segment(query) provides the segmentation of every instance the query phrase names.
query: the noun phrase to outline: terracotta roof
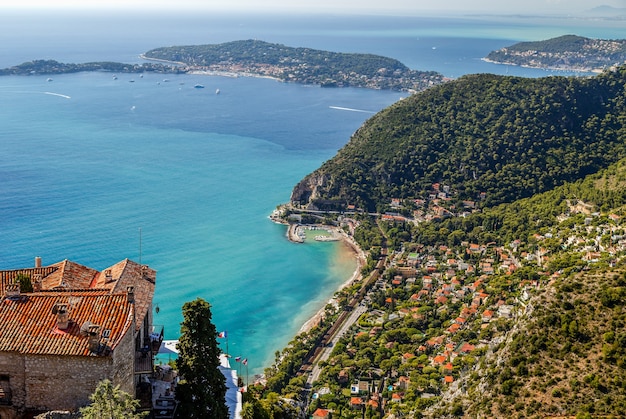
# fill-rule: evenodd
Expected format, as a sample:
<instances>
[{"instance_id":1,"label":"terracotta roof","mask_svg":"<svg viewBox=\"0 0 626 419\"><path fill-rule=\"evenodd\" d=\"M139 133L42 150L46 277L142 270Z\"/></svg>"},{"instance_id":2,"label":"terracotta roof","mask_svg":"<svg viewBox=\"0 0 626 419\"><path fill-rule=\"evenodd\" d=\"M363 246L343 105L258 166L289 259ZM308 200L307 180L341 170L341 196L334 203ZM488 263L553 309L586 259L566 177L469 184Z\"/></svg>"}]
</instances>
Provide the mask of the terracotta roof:
<instances>
[{"instance_id":1,"label":"terracotta roof","mask_svg":"<svg viewBox=\"0 0 626 419\"><path fill-rule=\"evenodd\" d=\"M34 268L30 268L11 270L6 270L0 271L0 296L5 294L5 285L13 283L19 274L25 275L31 278L31 279L35 277L35 275L41 275L42 278L44 278L51 274L59 268L56 266L47 266L49 267Z\"/></svg>"},{"instance_id":2,"label":"terracotta roof","mask_svg":"<svg viewBox=\"0 0 626 419\"><path fill-rule=\"evenodd\" d=\"M154 293L156 278L156 271L145 265L141 265L126 258L101 272L68 260L61 261L50 266L6 271L0 271L1 297L5 295L5 285L14 282L17 275L21 273L30 276L32 283L35 279L35 275L41 275L42 279L41 286L43 290L64 292L69 290L103 289L112 294L121 293L126 294L128 286L134 287L136 316L136 330L140 329L145 316L151 311L151 306Z\"/></svg>"},{"instance_id":3,"label":"terracotta roof","mask_svg":"<svg viewBox=\"0 0 626 419\"><path fill-rule=\"evenodd\" d=\"M43 289L64 288L89 288L94 277L98 274L97 270L66 260L63 261L52 265L58 267L53 273L43 278Z\"/></svg>"},{"instance_id":4,"label":"terracotta roof","mask_svg":"<svg viewBox=\"0 0 626 419\"><path fill-rule=\"evenodd\" d=\"M88 356L92 355L88 347L88 337L79 329L88 322L99 325L101 334L108 332L108 338L100 341L113 350L132 325L133 305L129 303L126 293L111 294L95 290L60 292L48 292L25 294L13 299L7 298L0 300L0 352L15 352L26 354ZM57 326L57 315L52 312L57 303L67 304L69 308L69 327L60 330Z\"/></svg>"},{"instance_id":5,"label":"terracotta roof","mask_svg":"<svg viewBox=\"0 0 626 419\"><path fill-rule=\"evenodd\" d=\"M136 310L137 315L136 320L136 328L139 329L146 314L151 310L151 306L154 293L156 278L156 271L150 268L145 265L141 265L128 259L124 260L106 269L98 275L92 285L94 287L101 287L110 289L112 293L125 293L130 285L134 287ZM111 273L111 278L107 283L106 273L109 269Z\"/></svg>"},{"instance_id":6,"label":"terracotta roof","mask_svg":"<svg viewBox=\"0 0 626 419\"><path fill-rule=\"evenodd\" d=\"M313 417L319 417L323 418L328 417L329 411L325 409L319 408L313 413Z\"/></svg>"}]
</instances>

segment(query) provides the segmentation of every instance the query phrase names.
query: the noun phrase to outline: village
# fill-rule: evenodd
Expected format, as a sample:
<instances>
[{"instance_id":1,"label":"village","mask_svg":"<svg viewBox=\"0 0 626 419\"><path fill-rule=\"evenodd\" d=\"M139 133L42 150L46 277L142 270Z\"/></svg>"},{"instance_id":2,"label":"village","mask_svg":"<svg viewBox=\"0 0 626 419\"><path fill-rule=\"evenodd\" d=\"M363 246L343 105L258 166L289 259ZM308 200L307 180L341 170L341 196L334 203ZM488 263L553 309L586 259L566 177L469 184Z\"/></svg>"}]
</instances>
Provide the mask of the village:
<instances>
[{"instance_id":1,"label":"village","mask_svg":"<svg viewBox=\"0 0 626 419\"><path fill-rule=\"evenodd\" d=\"M371 410L380 412L399 411L406 397L424 399L425 406L446 394L464 389L464 379L480 370L479 358L505 341L516 319L532 312L532 296L547 285L559 279L563 271L553 268L552 258L564 251L574 254L581 269L592 264L606 263L614 266L626 253L626 239L620 217L614 214L602 215L590 206L578 201L571 201L569 211L558 218L560 224L542 233L501 244L495 243L482 244L463 242L456 246L441 245L436 247L407 243L402 249L391 251L385 269L363 300L368 309L341 339L333 352L323 364L319 382L312 383L314 418L327 418L337 406L337 393L349 398L349 408L359 411ZM441 217L464 216L478 208L476 202L464 201L460 211L448 204L453 193L446 187L435 184L429 198L415 200L412 218L401 215L403 200L393 199L389 204L391 211L379 215L382 221L390 224L423 222ZM390 361L387 370L381 369L374 359L363 359L363 348L375 348L382 345ZM359 223L352 219L344 219L345 226L353 227ZM355 361L347 362L346 355Z\"/></svg>"}]
</instances>

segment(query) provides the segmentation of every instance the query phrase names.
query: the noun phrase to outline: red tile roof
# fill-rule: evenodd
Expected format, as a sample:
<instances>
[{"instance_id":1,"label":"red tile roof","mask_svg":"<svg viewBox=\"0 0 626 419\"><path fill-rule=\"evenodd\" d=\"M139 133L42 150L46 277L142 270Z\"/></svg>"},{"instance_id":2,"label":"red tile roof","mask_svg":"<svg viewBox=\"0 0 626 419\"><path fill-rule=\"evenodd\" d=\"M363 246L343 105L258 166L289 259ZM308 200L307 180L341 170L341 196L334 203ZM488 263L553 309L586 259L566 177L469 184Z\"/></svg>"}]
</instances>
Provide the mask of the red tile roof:
<instances>
[{"instance_id":1,"label":"red tile roof","mask_svg":"<svg viewBox=\"0 0 626 419\"><path fill-rule=\"evenodd\" d=\"M45 267L21 269L6 271L0 271L0 297L5 296L5 285L15 282L17 275L21 273L30 277L33 283L37 275L41 276L42 281L41 286L42 290L64 292L71 290L102 289L111 294L126 294L128 286L133 286L135 296L136 330L140 329L145 316L151 311L151 306L154 293L156 278L156 271L144 265L139 264L128 259L123 260L101 272L94 269L66 260Z\"/></svg>"},{"instance_id":2,"label":"red tile roof","mask_svg":"<svg viewBox=\"0 0 626 419\"><path fill-rule=\"evenodd\" d=\"M3 298L0 302L0 352L16 352L24 354L89 356L88 337L79 329L87 322L101 326L100 332L109 331L108 338L101 342L113 350L132 325L133 305L129 302L126 294L111 294L93 290L68 292L46 292L20 295L17 299ZM53 313L53 308L58 302L69 305L69 326L64 330L57 328L57 315Z\"/></svg>"}]
</instances>

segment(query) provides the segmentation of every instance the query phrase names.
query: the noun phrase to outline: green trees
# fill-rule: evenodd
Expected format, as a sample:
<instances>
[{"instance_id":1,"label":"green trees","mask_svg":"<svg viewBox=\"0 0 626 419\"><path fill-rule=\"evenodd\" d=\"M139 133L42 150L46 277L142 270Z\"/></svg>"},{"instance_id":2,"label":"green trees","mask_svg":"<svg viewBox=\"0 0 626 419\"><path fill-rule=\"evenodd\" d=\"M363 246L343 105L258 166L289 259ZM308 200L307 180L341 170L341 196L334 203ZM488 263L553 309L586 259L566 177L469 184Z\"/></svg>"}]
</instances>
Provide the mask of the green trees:
<instances>
[{"instance_id":1,"label":"green trees","mask_svg":"<svg viewBox=\"0 0 626 419\"><path fill-rule=\"evenodd\" d=\"M295 48L280 44L270 43L258 40L242 40L218 44L164 47L148 51L145 55L156 59L179 62L194 66L216 66L227 69L234 65L244 65L248 72L266 74L269 68L281 71L273 71L272 76L285 80L325 86L344 86L375 87L383 89L405 90L409 89L422 90L434 83L441 83L444 77L437 72L412 70L397 60L372 54L339 53L307 48Z\"/></svg>"},{"instance_id":2,"label":"green trees","mask_svg":"<svg viewBox=\"0 0 626 419\"><path fill-rule=\"evenodd\" d=\"M392 198L405 199L426 196L433 182L440 182L459 192L459 199L476 200L481 191L486 193L482 206L491 206L540 193L595 172L626 156L624 144L624 120L619 118L626 108L623 87L626 77L626 67L588 79L557 77L530 79L482 74L465 76L455 81L437 86L398 102L368 120L334 158L326 162L294 189L294 198L316 196L319 201L341 200L358 204L371 213ZM317 185L314 195L307 185Z\"/></svg>"},{"instance_id":3,"label":"green trees","mask_svg":"<svg viewBox=\"0 0 626 419\"><path fill-rule=\"evenodd\" d=\"M15 279L15 282L20 284L20 288L21 292L33 292L33 288L30 276L27 275L22 273L18 273Z\"/></svg>"},{"instance_id":4,"label":"green trees","mask_svg":"<svg viewBox=\"0 0 626 419\"><path fill-rule=\"evenodd\" d=\"M176 413L178 418L211 418L220 419L229 417L229 412L225 401L226 387L225 378L218 367L220 351L217 344L217 331L211 320L212 316L209 303L200 298L183 304L183 321L181 325L181 334L178 345L179 355L176 364L182 379L179 383L176 392L176 398L180 403Z\"/></svg>"},{"instance_id":5,"label":"green trees","mask_svg":"<svg viewBox=\"0 0 626 419\"><path fill-rule=\"evenodd\" d=\"M90 397L92 404L80 409L83 419L138 419L146 416L149 412L136 413L136 410L139 406L139 401L135 399L129 394L119 389L119 386L114 386L108 379L100 382L95 391Z\"/></svg>"}]
</instances>

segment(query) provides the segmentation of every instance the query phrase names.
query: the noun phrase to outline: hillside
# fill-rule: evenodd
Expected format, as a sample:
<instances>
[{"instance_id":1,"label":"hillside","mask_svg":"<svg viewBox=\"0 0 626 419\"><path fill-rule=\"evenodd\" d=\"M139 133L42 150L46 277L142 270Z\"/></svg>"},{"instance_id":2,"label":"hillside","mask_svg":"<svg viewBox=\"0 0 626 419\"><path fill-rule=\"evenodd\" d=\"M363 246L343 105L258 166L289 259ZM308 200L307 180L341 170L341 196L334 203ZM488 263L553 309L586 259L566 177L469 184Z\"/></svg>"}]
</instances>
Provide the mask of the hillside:
<instances>
[{"instance_id":1,"label":"hillside","mask_svg":"<svg viewBox=\"0 0 626 419\"><path fill-rule=\"evenodd\" d=\"M626 413L624 306L626 292L626 158L607 168L535 196L454 217L435 217L419 222L403 217L377 217L354 214L358 226L353 236L369 253L368 260L389 260L378 273L371 269L376 280L364 295L366 308L360 318L334 345L329 358L320 364L322 372L310 388L314 396L307 411L330 410L337 417L395 418L399 417L468 418L624 417ZM310 344L325 333L327 322L291 343L283 352L275 368L266 370L268 388L292 400L305 376L294 377ZM331 319L360 290L361 283L337 293L337 304L327 306L325 314ZM431 211L434 207L422 202L414 214ZM445 198L432 198L436 205L444 205ZM399 212L407 202L396 204Z\"/></svg>"},{"instance_id":2,"label":"hillside","mask_svg":"<svg viewBox=\"0 0 626 419\"><path fill-rule=\"evenodd\" d=\"M359 225L354 236L373 258L381 258L376 245L368 247L366 237L382 233L393 246L389 250L390 261L366 296L367 310L334 346L318 380L312 384L313 399L308 412L323 408L340 417L388 418L407 417L445 418L462 417L471 418L622 417L626 416L626 358L624 324L624 303L626 295L626 158L599 172L541 194L463 216L418 223L358 215ZM314 337L310 333L282 353L282 367L267 371L269 388L290 399L301 382L299 376L280 388L272 387L278 380L287 381L281 373L287 364L293 371L303 344ZM339 302L359 290L353 287L337 294Z\"/></svg>"},{"instance_id":3,"label":"hillside","mask_svg":"<svg viewBox=\"0 0 626 419\"><path fill-rule=\"evenodd\" d=\"M151 50L144 54L142 58L169 61L192 67L199 71L254 75L271 77L284 81L321 85L325 87L339 87L346 86L398 90L419 91L432 85L441 83L445 80L441 74L431 71L421 71L411 70L399 61L386 57L370 54L340 53L301 47L293 47L256 40L243 40L216 44L164 47Z\"/></svg>"},{"instance_id":4,"label":"hillside","mask_svg":"<svg viewBox=\"0 0 626 419\"><path fill-rule=\"evenodd\" d=\"M539 79L531 79L483 74L466 76L409 97L380 112L365 123L336 155L299 183L292 192L291 202L302 207L344 210L349 203L373 212L393 198L406 199L427 197L431 186L435 182L445 184L457 192L458 200L483 200L483 206L491 206L536 194L597 171L625 156L626 66L617 70L589 78L552 77Z\"/></svg>"},{"instance_id":5,"label":"hillside","mask_svg":"<svg viewBox=\"0 0 626 419\"><path fill-rule=\"evenodd\" d=\"M612 40L594 39L572 35L566 35L559 37L541 41L529 42L522 42L491 52L487 55L486 60L499 63L539 68L578 71L598 71L626 63L626 40Z\"/></svg>"}]
</instances>

